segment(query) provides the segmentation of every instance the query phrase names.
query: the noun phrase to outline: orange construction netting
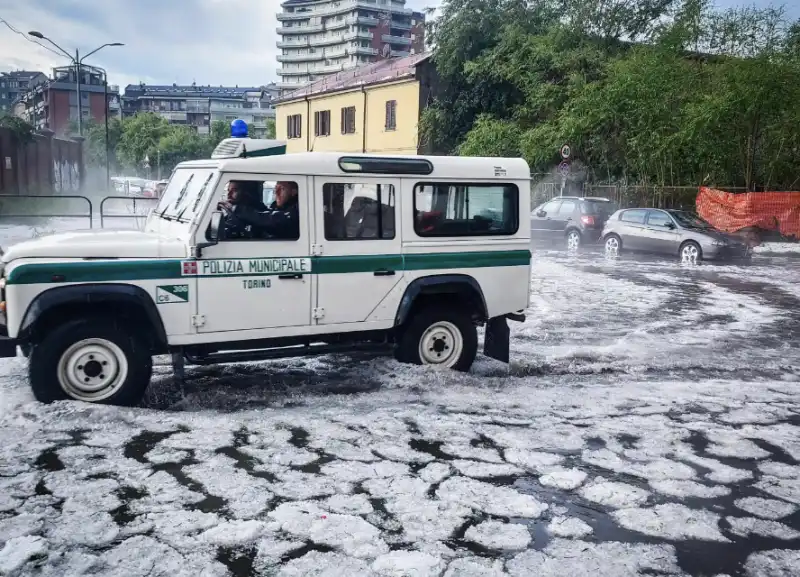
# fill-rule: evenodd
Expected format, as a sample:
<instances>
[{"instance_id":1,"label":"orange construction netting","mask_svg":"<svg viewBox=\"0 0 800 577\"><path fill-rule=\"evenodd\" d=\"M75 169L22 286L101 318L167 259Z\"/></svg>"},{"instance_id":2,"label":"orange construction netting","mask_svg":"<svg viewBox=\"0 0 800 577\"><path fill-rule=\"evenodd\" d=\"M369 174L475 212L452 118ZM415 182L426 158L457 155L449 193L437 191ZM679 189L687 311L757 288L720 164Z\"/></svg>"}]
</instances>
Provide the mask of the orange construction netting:
<instances>
[{"instance_id":1,"label":"orange construction netting","mask_svg":"<svg viewBox=\"0 0 800 577\"><path fill-rule=\"evenodd\" d=\"M706 187L700 187L696 203L698 215L718 229L727 232L736 232L746 228L754 227L764 230L777 231L784 236L800 237L800 192L770 192L730 193Z\"/></svg>"}]
</instances>

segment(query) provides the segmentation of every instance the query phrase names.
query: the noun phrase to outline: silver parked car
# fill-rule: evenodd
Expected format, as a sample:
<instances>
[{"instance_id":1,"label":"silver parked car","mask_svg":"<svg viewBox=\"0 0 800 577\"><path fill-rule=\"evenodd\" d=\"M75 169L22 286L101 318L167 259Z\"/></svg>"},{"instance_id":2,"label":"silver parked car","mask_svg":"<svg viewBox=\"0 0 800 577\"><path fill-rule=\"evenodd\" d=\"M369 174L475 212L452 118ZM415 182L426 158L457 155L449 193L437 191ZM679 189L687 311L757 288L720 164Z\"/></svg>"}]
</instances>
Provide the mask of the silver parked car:
<instances>
[{"instance_id":1,"label":"silver parked car","mask_svg":"<svg viewBox=\"0 0 800 577\"><path fill-rule=\"evenodd\" d=\"M616 255L623 251L646 252L678 256L682 262L694 263L704 259L748 258L752 255L750 247L740 239L717 230L694 214L685 211L652 209L626 209L615 212L606 222L601 237L607 255Z\"/></svg>"}]
</instances>

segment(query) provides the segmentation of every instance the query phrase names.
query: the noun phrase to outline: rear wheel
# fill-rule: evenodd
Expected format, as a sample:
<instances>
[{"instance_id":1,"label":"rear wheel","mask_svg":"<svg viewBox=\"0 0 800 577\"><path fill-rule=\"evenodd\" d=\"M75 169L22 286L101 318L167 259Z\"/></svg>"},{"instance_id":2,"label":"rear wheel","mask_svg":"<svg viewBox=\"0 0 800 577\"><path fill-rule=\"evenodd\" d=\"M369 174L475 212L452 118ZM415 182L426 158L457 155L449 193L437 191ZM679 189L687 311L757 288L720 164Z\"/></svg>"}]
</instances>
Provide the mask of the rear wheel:
<instances>
[{"instance_id":1,"label":"rear wheel","mask_svg":"<svg viewBox=\"0 0 800 577\"><path fill-rule=\"evenodd\" d=\"M424 365L432 365L464 372L469 370L477 354L478 345L476 328L470 316L455 309L434 307L427 307L416 313L400 336L396 349L396 358L402 362Z\"/></svg>"},{"instance_id":2,"label":"rear wheel","mask_svg":"<svg viewBox=\"0 0 800 577\"><path fill-rule=\"evenodd\" d=\"M681 246L679 254L681 263L686 264L698 264L702 259L702 252L700 247L695 241L688 241Z\"/></svg>"},{"instance_id":3,"label":"rear wheel","mask_svg":"<svg viewBox=\"0 0 800 577\"><path fill-rule=\"evenodd\" d=\"M29 363L29 378L34 395L41 403L69 399L87 402L117 405L134 405L139 403L149 383L152 372L152 359L150 349L139 335L127 333L114 323L103 320L89 318L69 321L50 331L42 341L34 345L31 351Z\"/></svg>"},{"instance_id":4,"label":"rear wheel","mask_svg":"<svg viewBox=\"0 0 800 577\"><path fill-rule=\"evenodd\" d=\"M580 232L577 230L573 229L568 231L566 235L566 246L568 251L573 252L577 251L581 244L582 240Z\"/></svg>"}]
</instances>

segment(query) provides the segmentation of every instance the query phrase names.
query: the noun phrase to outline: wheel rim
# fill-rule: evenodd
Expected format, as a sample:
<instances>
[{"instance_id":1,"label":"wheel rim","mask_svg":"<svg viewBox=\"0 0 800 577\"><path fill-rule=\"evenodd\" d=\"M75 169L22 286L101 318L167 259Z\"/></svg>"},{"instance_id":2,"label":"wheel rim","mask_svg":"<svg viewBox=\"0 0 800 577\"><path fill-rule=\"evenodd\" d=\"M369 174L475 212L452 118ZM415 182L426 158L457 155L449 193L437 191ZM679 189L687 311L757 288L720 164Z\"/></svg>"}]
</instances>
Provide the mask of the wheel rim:
<instances>
[{"instance_id":1,"label":"wheel rim","mask_svg":"<svg viewBox=\"0 0 800 577\"><path fill-rule=\"evenodd\" d=\"M615 237L611 237L606 240L605 244L605 248L606 254L614 256L618 255L619 251L619 240Z\"/></svg>"},{"instance_id":2,"label":"wheel rim","mask_svg":"<svg viewBox=\"0 0 800 577\"><path fill-rule=\"evenodd\" d=\"M456 364L463 351L463 337L459 329L452 323L445 321L440 321L430 326L423 334L419 343L419 357L424 365L435 365L450 368Z\"/></svg>"},{"instance_id":3,"label":"wheel rim","mask_svg":"<svg viewBox=\"0 0 800 577\"><path fill-rule=\"evenodd\" d=\"M567 239L567 246L568 250L572 250L573 251L578 249L580 244L580 235L576 232L573 231L568 234Z\"/></svg>"},{"instance_id":4,"label":"wheel rim","mask_svg":"<svg viewBox=\"0 0 800 577\"><path fill-rule=\"evenodd\" d=\"M699 251L697 247L692 244L684 246L681 252L681 258L682 262L692 264L697 263L699 256Z\"/></svg>"},{"instance_id":5,"label":"wheel rim","mask_svg":"<svg viewBox=\"0 0 800 577\"><path fill-rule=\"evenodd\" d=\"M93 338L82 340L70 346L60 357L57 368L58 381L65 393L73 399L90 402L95 402L106 399L116 393L122 386L128 376L128 363L124 353L115 343L104 339Z\"/></svg>"}]
</instances>

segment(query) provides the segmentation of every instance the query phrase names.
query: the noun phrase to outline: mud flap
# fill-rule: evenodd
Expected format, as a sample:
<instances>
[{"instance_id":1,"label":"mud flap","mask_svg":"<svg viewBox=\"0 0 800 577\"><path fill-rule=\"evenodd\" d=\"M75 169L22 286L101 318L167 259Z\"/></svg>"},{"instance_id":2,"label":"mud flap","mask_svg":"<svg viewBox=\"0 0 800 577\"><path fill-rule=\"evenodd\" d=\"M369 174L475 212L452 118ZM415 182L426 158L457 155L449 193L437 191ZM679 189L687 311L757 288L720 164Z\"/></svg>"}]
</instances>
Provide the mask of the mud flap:
<instances>
[{"instance_id":1,"label":"mud flap","mask_svg":"<svg viewBox=\"0 0 800 577\"><path fill-rule=\"evenodd\" d=\"M505 316L490 318L486 325L484 344L484 354L489 357L505 363L509 363L510 357L510 331Z\"/></svg>"}]
</instances>

